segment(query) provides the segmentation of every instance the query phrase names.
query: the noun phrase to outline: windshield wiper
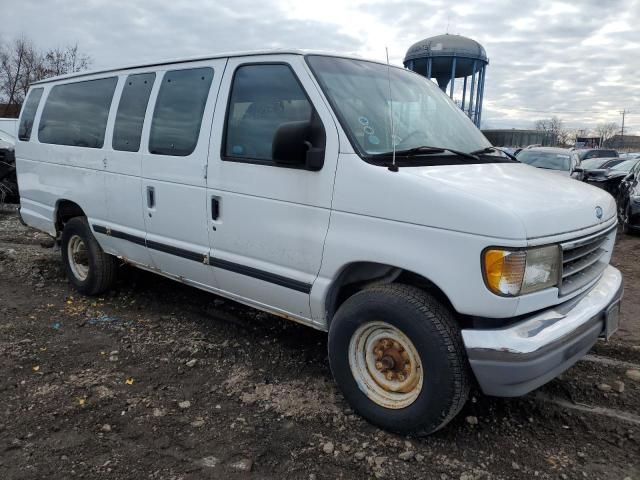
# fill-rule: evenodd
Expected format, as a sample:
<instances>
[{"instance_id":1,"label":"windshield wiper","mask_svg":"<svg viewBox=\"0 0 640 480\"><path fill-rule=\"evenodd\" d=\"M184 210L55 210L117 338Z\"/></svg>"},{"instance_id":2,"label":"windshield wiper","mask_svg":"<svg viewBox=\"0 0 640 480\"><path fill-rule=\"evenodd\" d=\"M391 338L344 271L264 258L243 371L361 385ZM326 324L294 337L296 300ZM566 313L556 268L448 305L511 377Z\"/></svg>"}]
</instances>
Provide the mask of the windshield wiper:
<instances>
[{"instance_id":1,"label":"windshield wiper","mask_svg":"<svg viewBox=\"0 0 640 480\"><path fill-rule=\"evenodd\" d=\"M521 162L516 157L508 152L496 147L490 146L492 147L488 147L470 152L471 154L475 155L483 153L490 153L496 151L500 152L504 154L511 159L517 162Z\"/></svg>"},{"instance_id":2,"label":"windshield wiper","mask_svg":"<svg viewBox=\"0 0 640 480\"><path fill-rule=\"evenodd\" d=\"M474 161L478 161L480 160L474 153L468 153L443 147L423 146L414 147L414 148L399 150L395 150L395 155L405 157L438 154L448 152L458 156L470 159ZM392 156L394 152L390 151L372 155L375 157L385 157Z\"/></svg>"}]
</instances>

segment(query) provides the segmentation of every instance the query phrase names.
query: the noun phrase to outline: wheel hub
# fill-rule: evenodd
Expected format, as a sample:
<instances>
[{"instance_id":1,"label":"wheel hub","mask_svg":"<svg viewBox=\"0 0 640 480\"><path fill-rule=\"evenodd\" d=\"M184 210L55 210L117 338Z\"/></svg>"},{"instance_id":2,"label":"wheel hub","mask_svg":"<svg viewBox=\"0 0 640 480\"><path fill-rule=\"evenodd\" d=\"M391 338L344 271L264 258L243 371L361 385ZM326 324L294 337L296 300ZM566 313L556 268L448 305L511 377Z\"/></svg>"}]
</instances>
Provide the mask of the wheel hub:
<instances>
[{"instance_id":1,"label":"wheel hub","mask_svg":"<svg viewBox=\"0 0 640 480\"><path fill-rule=\"evenodd\" d=\"M360 388L370 399L387 408L403 408L414 402L422 389L423 373L420 357L412 342L397 328L384 322L370 322L358 328L354 334L350 343L349 359L352 372Z\"/></svg>"},{"instance_id":2,"label":"wheel hub","mask_svg":"<svg viewBox=\"0 0 640 480\"><path fill-rule=\"evenodd\" d=\"M406 375L411 372L411 367L408 353L404 351L404 348L396 341L389 339L381 339L374 347L374 355L376 359L375 366L377 370L385 374L386 380L397 380L402 382L406 379Z\"/></svg>"},{"instance_id":3,"label":"wheel hub","mask_svg":"<svg viewBox=\"0 0 640 480\"><path fill-rule=\"evenodd\" d=\"M81 281L83 281L87 278L89 271L89 259L86 245L83 239L77 235L73 235L68 243L67 252L70 267L74 276Z\"/></svg>"}]
</instances>

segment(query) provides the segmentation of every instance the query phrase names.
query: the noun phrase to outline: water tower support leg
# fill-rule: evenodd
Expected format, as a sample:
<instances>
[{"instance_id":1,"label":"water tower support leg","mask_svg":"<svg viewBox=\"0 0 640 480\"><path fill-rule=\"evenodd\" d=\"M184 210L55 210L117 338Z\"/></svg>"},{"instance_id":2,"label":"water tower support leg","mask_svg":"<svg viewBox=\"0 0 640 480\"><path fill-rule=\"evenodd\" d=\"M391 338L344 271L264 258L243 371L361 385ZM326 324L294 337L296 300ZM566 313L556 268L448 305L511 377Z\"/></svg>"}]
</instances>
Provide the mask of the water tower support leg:
<instances>
[{"instance_id":1,"label":"water tower support leg","mask_svg":"<svg viewBox=\"0 0 640 480\"><path fill-rule=\"evenodd\" d=\"M481 66L478 72L477 87L476 99L473 112L473 121L476 125L477 127L477 117L478 107L480 94L481 80L482 72L482 68Z\"/></svg>"},{"instance_id":2,"label":"water tower support leg","mask_svg":"<svg viewBox=\"0 0 640 480\"><path fill-rule=\"evenodd\" d=\"M457 58L453 56L452 64L450 80L450 86L449 97L453 99L454 86Z\"/></svg>"},{"instance_id":3,"label":"water tower support leg","mask_svg":"<svg viewBox=\"0 0 640 480\"><path fill-rule=\"evenodd\" d=\"M461 108L463 111L464 113L465 109L466 92L467 88L467 77L464 77L463 83L463 87L462 98Z\"/></svg>"},{"instance_id":4,"label":"water tower support leg","mask_svg":"<svg viewBox=\"0 0 640 480\"><path fill-rule=\"evenodd\" d=\"M478 89L477 114L476 112L476 124L478 128L480 128L482 111L482 107L484 90L485 79L486 69L486 65L484 65L481 70L480 83Z\"/></svg>"},{"instance_id":5,"label":"water tower support leg","mask_svg":"<svg viewBox=\"0 0 640 480\"><path fill-rule=\"evenodd\" d=\"M470 95L468 113L469 118L473 121L473 115L472 115L474 103L474 98L476 79L476 61L474 61L472 68L472 75Z\"/></svg>"}]
</instances>

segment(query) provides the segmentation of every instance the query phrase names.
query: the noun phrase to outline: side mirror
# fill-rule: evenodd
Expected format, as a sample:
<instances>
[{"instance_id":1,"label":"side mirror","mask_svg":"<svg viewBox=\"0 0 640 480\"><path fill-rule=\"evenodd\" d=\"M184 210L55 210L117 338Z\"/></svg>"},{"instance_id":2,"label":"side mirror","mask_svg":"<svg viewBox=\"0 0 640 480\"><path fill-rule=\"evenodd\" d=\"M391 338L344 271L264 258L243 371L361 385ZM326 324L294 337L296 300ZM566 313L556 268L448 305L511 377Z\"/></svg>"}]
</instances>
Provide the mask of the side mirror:
<instances>
[{"instance_id":1,"label":"side mirror","mask_svg":"<svg viewBox=\"0 0 640 480\"><path fill-rule=\"evenodd\" d=\"M325 151L324 146L314 146L311 142L312 136L312 127L311 122L306 121L282 123L275 133L272 145L272 157L275 162L279 164L291 166L299 166L314 171L320 170L324 163L324 157Z\"/></svg>"},{"instance_id":2,"label":"side mirror","mask_svg":"<svg viewBox=\"0 0 640 480\"><path fill-rule=\"evenodd\" d=\"M573 173L583 173L584 171L584 169L580 167L576 167L573 169Z\"/></svg>"}]
</instances>

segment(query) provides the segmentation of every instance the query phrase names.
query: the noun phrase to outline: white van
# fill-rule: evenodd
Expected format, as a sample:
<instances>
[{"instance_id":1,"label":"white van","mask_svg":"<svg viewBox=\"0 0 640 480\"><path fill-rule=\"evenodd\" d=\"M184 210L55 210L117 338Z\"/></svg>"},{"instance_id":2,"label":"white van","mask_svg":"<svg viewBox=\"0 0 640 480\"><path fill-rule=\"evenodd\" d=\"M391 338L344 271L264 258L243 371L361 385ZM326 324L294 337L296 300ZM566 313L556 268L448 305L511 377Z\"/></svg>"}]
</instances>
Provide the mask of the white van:
<instances>
[{"instance_id":1,"label":"white van","mask_svg":"<svg viewBox=\"0 0 640 480\"><path fill-rule=\"evenodd\" d=\"M441 428L461 410L474 377L486 395L519 396L539 387L579 360L602 335L608 337L617 328L623 278L609 263L617 228L614 198L602 190L522 164L495 151L464 114L435 84L409 71L359 59L291 51L214 56L59 77L33 84L22 112L16 154L23 221L58 238L70 282L83 294L98 294L109 288L121 263L125 262L329 333L329 359L335 380L354 409L371 422L394 431L426 434Z\"/></svg>"}]
</instances>

